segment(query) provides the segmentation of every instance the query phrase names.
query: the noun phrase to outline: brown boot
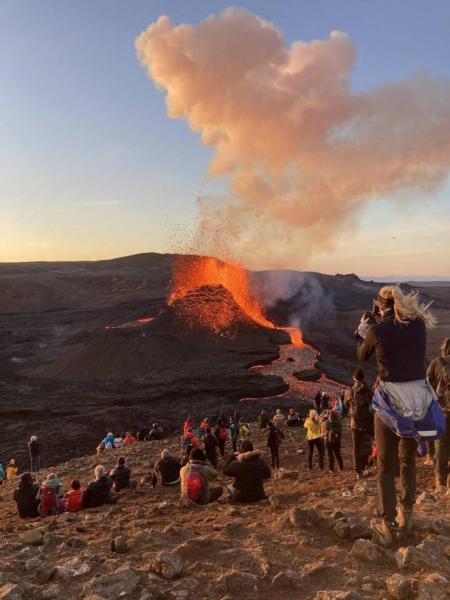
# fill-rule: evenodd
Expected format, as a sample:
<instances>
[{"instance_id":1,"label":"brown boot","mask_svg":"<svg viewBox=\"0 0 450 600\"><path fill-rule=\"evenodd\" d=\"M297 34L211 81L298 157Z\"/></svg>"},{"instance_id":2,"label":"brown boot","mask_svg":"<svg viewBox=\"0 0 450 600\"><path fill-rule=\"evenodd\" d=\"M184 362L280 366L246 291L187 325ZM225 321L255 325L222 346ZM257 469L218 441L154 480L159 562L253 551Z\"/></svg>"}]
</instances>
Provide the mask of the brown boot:
<instances>
[{"instance_id":1,"label":"brown boot","mask_svg":"<svg viewBox=\"0 0 450 600\"><path fill-rule=\"evenodd\" d=\"M371 520L370 526L372 534L372 538L373 542L385 548L391 548L394 544L396 539L395 530L395 524L390 523L383 518L377 518Z\"/></svg>"}]
</instances>

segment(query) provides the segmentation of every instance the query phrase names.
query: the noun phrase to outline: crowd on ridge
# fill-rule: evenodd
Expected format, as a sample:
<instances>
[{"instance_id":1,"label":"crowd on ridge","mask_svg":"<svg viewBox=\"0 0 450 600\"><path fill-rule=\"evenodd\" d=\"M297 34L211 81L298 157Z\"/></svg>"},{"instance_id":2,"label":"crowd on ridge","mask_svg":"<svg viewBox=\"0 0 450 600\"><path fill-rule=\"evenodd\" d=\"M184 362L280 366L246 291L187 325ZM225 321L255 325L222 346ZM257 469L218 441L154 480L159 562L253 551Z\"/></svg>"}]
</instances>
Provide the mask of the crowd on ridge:
<instances>
[{"instance_id":1,"label":"crowd on ridge","mask_svg":"<svg viewBox=\"0 0 450 600\"><path fill-rule=\"evenodd\" d=\"M412 526L412 511L415 500L415 455L428 453L426 464L430 462L433 446L425 443L427 430L431 439L435 439L435 488L436 494L449 494L450 420L450 338L443 339L440 355L433 360L425 374L425 326L433 323L427 308L419 304L414 294L406 295L389 286L381 290L378 301L380 321L374 319L374 313L364 315L356 333L360 360L367 360L375 352L378 366L378 379L373 386L367 385L362 368L353 372L353 385L341 391L334 399L321 389L314 398L314 406L304 420L292 407L285 416L280 408L272 416L263 409L258 418L259 429L267 431L266 445L270 452L272 470L280 469L279 450L289 429L304 426L308 445L308 468L313 469L316 454L319 470L325 470L325 452L330 473L344 468L341 452L342 426L344 419L349 418L352 437L354 467L358 480L368 474L371 466L376 465L378 489L378 517L371 522L373 538L382 545L389 546L400 529L409 534ZM180 455L176 458L168 449L164 449L152 473L140 482L180 487L181 502L204 504L218 500L225 493L222 486L210 485L218 476L219 455L222 460L222 474L234 480L227 488L230 502L255 502L265 498L264 480L271 478L271 468L254 447L249 424L236 413L229 418L221 412L215 419L204 418L196 428L191 417L186 418L180 438ZM40 485L34 474L40 467L40 443L34 435L28 443L31 471L23 474L14 495L20 517L44 516L65 510L74 511L116 501L118 496L113 493L137 485L124 457L119 457L116 466L109 474L101 464L95 468L95 479L84 489L78 480L74 480L66 491L55 473L49 473ZM97 447L97 455L144 440L160 440L165 437L162 428L155 422L151 428L143 428L135 435L129 432L122 436L108 434ZM0 483L17 479L18 471L13 458L5 471L0 464ZM396 506L395 479L399 475L401 482L401 504ZM227 441L232 451L226 455Z\"/></svg>"}]
</instances>

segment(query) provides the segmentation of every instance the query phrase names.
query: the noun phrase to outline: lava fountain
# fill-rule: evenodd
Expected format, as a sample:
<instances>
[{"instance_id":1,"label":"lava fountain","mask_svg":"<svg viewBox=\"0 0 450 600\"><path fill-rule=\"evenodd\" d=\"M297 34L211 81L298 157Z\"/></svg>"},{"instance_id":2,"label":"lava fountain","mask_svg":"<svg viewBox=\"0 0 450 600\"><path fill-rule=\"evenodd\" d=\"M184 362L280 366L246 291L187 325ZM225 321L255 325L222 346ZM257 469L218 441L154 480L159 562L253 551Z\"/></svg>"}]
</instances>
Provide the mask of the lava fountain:
<instances>
[{"instance_id":1,"label":"lava fountain","mask_svg":"<svg viewBox=\"0 0 450 600\"><path fill-rule=\"evenodd\" d=\"M193 290L206 286L222 286L228 290L244 313L252 320L264 327L275 329L281 329L289 333L292 345L303 346L302 336L299 329L292 327L277 327L265 317L260 300L255 296L251 289L247 273L241 265L235 262L224 262L212 257L189 255L179 255L174 260L172 270L171 293L167 303L171 304L180 299ZM218 310L205 312L201 317L202 322L208 326L213 331L231 326L234 318L233 312L227 309L225 301ZM203 311L203 306L199 304L198 311Z\"/></svg>"}]
</instances>

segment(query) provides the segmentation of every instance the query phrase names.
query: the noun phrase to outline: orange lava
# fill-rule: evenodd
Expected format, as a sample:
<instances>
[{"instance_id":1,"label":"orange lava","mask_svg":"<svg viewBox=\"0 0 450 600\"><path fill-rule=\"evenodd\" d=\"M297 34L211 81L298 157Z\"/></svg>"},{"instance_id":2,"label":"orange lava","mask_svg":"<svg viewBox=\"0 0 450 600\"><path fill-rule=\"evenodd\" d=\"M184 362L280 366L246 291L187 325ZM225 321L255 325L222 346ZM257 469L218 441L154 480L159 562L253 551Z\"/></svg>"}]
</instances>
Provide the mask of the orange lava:
<instances>
[{"instance_id":1,"label":"orange lava","mask_svg":"<svg viewBox=\"0 0 450 600\"><path fill-rule=\"evenodd\" d=\"M212 257L178 255L174 261L173 265L171 286L172 290L169 299L169 304L183 297L189 292L203 286L223 286L230 292L235 301L248 317L260 325L270 328L276 328L274 324L265 317L260 301L252 292L246 270L236 262L224 262ZM202 322L206 324L209 319L211 330L216 331L219 324L221 330L231 326L235 318L234 312L230 310L225 302L213 315L210 310L201 315ZM301 333L298 329L291 327L281 327L290 334L292 344L299 346L303 345ZM202 311L203 306L199 304L197 310Z\"/></svg>"}]
</instances>

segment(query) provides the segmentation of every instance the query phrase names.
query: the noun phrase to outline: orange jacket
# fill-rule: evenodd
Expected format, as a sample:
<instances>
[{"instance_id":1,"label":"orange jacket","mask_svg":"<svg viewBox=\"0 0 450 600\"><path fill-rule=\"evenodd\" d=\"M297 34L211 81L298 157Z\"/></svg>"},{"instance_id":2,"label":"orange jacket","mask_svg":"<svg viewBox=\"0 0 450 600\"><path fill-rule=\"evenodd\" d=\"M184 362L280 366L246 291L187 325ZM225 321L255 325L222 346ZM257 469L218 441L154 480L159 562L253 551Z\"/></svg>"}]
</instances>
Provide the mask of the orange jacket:
<instances>
[{"instance_id":1,"label":"orange jacket","mask_svg":"<svg viewBox=\"0 0 450 600\"><path fill-rule=\"evenodd\" d=\"M77 490L71 489L66 493L67 501L66 510L70 512L76 512L82 509L82 502L83 494L84 490L82 488Z\"/></svg>"},{"instance_id":2,"label":"orange jacket","mask_svg":"<svg viewBox=\"0 0 450 600\"><path fill-rule=\"evenodd\" d=\"M129 434L127 435L126 435L123 441L124 445L127 445L137 441L135 437L133 435Z\"/></svg>"},{"instance_id":3,"label":"orange jacket","mask_svg":"<svg viewBox=\"0 0 450 600\"><path fill-rule=\"evenodd\" d=\"M192 446L200 447L201 445L199 438L192 433L191 434L187 434L186 436Z\"/></svg>"},{"instance_id":4,"label":"orange jacket","mask_svg":"<svg viewBox=\"0 0 450 600\"><path fill-rule=\"evenodd\" d=\"M183 429L183 435L186 437L188 429L192 428L193 423L192 419L188 419L184 422Z\"/></svg>"}]
</instances>

